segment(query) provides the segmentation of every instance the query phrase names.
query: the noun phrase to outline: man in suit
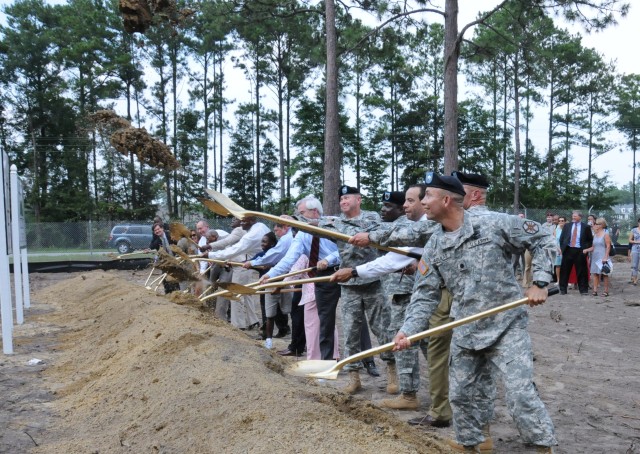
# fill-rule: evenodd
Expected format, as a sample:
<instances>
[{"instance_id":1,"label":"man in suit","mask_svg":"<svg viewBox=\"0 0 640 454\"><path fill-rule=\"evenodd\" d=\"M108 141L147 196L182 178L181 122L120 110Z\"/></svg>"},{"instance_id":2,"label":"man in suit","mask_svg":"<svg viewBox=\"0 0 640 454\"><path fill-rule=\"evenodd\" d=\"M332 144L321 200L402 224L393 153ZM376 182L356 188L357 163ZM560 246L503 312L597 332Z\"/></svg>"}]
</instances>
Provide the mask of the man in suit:
<instances>
[{"instance_id":1,"label":"man in suit","mask_svg":"<svg viewBox=\"0 0 640 454\"><path fill-rule=\"evenodd\" d=\"M582 212L573 210L571 223L566 223L562 231L560 238L560 246L562 253L562 258L560 270L560 279L559 286L561 294L566 294L568 281L572 266L575 266L578 284L581 295L588 295L588 272L586 255L585 250L591 247L593 242L593 236L590 226L582 221Z\"/></svg>"}]
</instances>

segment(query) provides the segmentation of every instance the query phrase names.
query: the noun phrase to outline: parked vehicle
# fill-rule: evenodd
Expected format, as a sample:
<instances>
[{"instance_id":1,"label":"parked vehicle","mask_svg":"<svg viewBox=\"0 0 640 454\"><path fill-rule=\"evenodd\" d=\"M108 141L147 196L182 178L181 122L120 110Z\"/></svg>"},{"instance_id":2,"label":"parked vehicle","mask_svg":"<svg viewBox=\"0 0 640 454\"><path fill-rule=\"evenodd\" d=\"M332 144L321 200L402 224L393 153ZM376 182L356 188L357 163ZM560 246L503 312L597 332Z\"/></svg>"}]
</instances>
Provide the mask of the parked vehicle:
<instances>
[{"instance_id":1,"label":"parked vehicle","mask_svg":"<svg viewBox=\"0 0 640 454\"><path fill-rule=\"evenodd\" d=\"M148 248L153 236L152 229L152 225L117 225L113 227L107 243L107 247L115 247L120 254L123 254L131 252L136 249Z\"/></svg>"}]
</instances>

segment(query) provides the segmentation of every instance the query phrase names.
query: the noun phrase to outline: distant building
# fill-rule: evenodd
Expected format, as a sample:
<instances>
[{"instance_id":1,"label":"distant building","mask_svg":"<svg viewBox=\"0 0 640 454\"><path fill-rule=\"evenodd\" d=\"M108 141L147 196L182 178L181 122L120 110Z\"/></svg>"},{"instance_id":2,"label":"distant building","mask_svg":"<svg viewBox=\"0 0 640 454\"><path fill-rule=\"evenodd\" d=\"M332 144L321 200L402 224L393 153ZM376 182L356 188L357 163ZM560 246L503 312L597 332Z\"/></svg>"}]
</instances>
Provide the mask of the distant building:
<instances>
[{"instance_id":1,"label":"distant building","mask_svg":"<svg viewBox=\"0 0 640 454\"><path fill-rule=\"evenodd\" d=\"M631 220L634 216L634 208L633 204L623 204L621 205L616 205L612 207L615 213L616 213L616 217L620 220Z\"/></svg>"}]
</instances>

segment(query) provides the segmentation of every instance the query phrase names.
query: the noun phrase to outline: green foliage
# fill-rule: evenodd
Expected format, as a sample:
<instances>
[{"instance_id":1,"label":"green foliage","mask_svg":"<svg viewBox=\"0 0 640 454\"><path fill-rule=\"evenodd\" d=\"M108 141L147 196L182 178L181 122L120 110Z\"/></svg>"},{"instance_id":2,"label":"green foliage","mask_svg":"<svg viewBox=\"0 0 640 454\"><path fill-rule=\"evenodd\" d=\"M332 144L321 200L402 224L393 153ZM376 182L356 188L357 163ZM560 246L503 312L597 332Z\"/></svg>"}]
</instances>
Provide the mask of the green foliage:
<instances>
[{"instance_id":1,"label":"green foliage","mask_svg":"<svg viewBox=\"0 0 640 454\"><path fill-rule=\"evenodd\" d=\"M226 186L229 191L229 196L246 209L252 209L256 207L255 181L254 162L254 153L252 136L253 124L250 113L247 106L240 107L236 113L237 119L237 125L231 137L228 160L225 173Z\"/></svg>"},{"instance_id":2,"label":"green foliage","mask_svg":"<svg viewBox=\"0 0 640 454\"><path fill-rule=\"evenodd\" d=\"M150 218L161 205L175 216L201 208L196 200L211 183L248 207L281 211L299 193L321 193L323 182L325 101L322 74L326 63L324 5L282 0L190 2L193 14L178 22L157 21L144 36L124 34L116 0L71 0L53 5L37 0L18 0L5 8L6 20L0 28L0 100L5 121L0 126L0 145L8 151L26 180L29 215L40 221L51 220ZM617 193L597 164L583 179L570 156L589 151L592 160L611 149L607 128L610 105L614 102L619 118L615 126L626 135L628 148L635 152L640 114L636 105L640 83L635 74L614 79L614 69L576 37L553 26L554 14L599 30L627 12L628 2L612 0L511 1L479 27L471 45L465 42L462 55L469 61L467 77L476 90L458 103L459 169L486 172L494 183L489 194L493 203L507 208L513 201L515 154L515 117L521 119L521 202L528 207L597 205L601 210L620 199L635 201L636 185ZM341 174L343 181L360 186L374 200L385 189L400 189L421 179L425 170L442 171L444 159L443 56L444 26L406 16L408 4L381 2L337 4L340 100ZM144 126L172 148L183 167L176 172L163 172L140 165L135 158L121 156L111 149L108 135L87 122L87 115L98 109L115 107L137 126ZM251 106L240 106L235 121L225 109L241 94L232 91L228 70L231 54L250 80L242 90L252 92ZM549 144L541 150L533 148L529 126L535 104L549 104ZM351 16L349 8L357 5L384 20L395 14L404 15L375 32Z\"/></svg>"}]
</instances>

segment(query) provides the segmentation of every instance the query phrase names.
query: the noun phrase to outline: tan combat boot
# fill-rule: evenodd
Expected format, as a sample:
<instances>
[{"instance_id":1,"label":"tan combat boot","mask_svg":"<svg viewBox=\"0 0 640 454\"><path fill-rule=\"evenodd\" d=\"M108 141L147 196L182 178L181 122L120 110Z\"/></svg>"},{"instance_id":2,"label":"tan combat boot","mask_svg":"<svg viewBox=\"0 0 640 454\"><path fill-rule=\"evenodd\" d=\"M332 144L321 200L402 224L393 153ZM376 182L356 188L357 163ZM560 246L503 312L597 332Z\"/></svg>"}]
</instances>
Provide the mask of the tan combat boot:
<instances>
[{"instance_id":1,"label":"tan combat boot","mask_svg":"<svg viewBox=\"0 0 640 454\"><path fill-rule=\"evenodd\" d=\"M385 399L380 402L380 407L401 410L419 410L420 403L415 392L413 393L403 393L399 396L394 399Z\"/></svg>"},{"instance_id":2,"label":"tan combat boot","mask_svg":"<svg viewBox=\"0 0 640 454\"><path fill-rule=\"evenodd\" d=\"M448 439L450 440L446 440L446 443L448 447L454 451L459 452L481 453L480 452L478 446L465 446L458 443L454 440Z\"/></svg>"},{"instance_id":3,"label":"tan combat boot","mask_svg":"<svg viewBox=\"0 0 640 454\"><path fill-rule=\"evenodd\" d=\"M341 390L349 394L354 394L362 388L358 369L357 370L349 371L349 383Z\"/></svg>"},{"instance_id":4,"label":"tan combat boot","mask_svg":"<svg viewBox=\"0 0 640 454\"><path fill-rule=\"evenodd\" d=\"M387 365L387 394L398 394L399 390L398 380L395 363L390 363L390 361Z\"/></svg>"},{"instance_id":5,"label":"tan combat boot","mask_svg":"<svg viewBox=\"0 0 640 454\"><path fill-rule=\"evenodd\" d=\"M453 440L446 440L449 447L458 452L470 452L484 454L493 454L493 442L488 432L488 424L486 427L486 432L483 428L483 433L485 437L485 441L477 445L473 446L464 446L460 444Z\"/></svg>"},{"instance_id":6,"label":"tan combat boot","mask_svg":"<svg viewBox=\"0 0 640 454\"><path fill-rule=\"evenodd\" d=\"M488 424L483 427L482 432L485 438L485 440L477 446L480 452L484 454L492 454L494 446L492 439L490 435L490 425Z\"/></svg>"}]
</instances>

